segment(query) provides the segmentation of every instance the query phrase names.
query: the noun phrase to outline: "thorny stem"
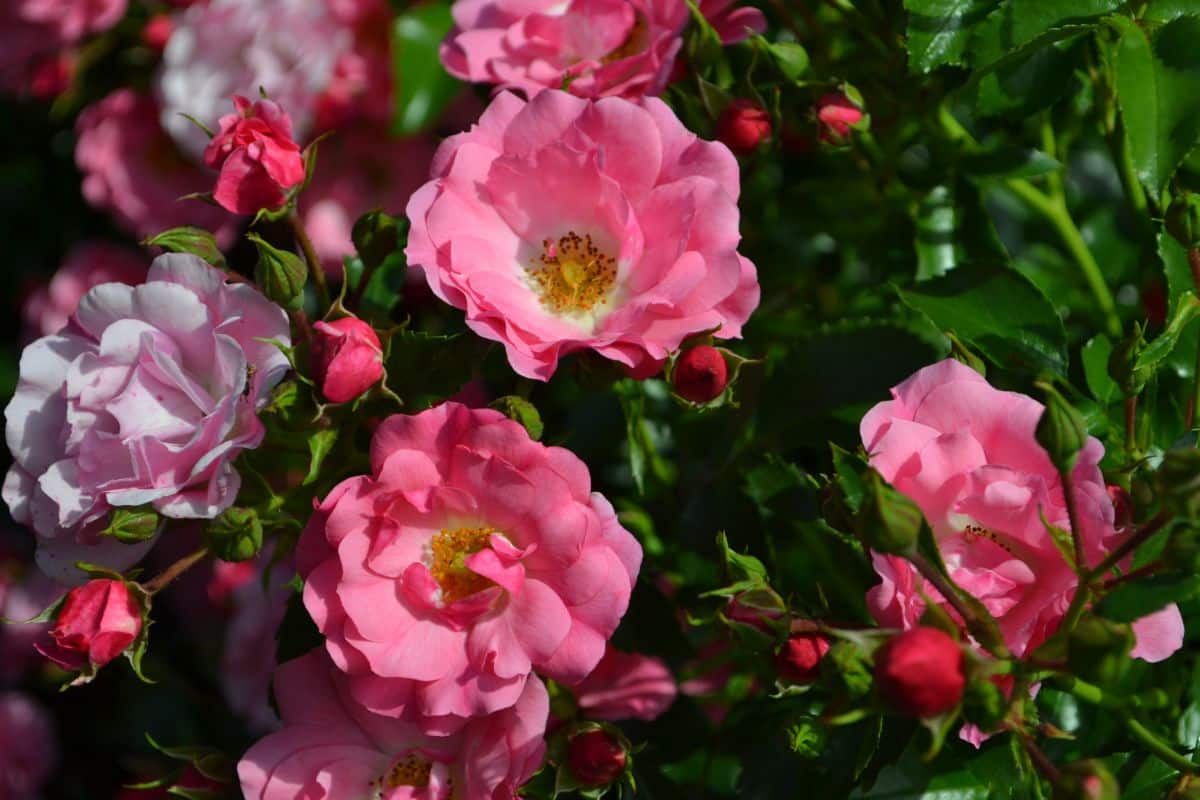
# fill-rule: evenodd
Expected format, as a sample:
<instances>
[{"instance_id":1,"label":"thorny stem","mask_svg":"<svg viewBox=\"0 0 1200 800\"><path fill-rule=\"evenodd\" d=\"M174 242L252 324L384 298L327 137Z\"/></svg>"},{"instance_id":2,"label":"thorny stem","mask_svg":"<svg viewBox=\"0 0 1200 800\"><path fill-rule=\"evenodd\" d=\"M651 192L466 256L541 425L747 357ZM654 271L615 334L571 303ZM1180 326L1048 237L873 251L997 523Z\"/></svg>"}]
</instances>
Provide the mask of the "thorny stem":
<instances>
[{"instance_id":1,"label":"thorny stem","mask_svg":"<svg viewBox=\"0 0 1200 800\"><path fill-rule=\"evenodd\" d=\"M1054 784L1058 782L1060 773L1058 769L1054 764L1037 745L1033 737L1025 731L1013 731L1037 768L1050 783Z\"/></svg>"},{"instance_id":2,"label":"thorny stem","mask_svg":"<svg viewBox=\"0 0 1200 800\"><path fill-rule=\"evenodd\" d=\"M1161 560L1157 560L1124 574L1110 578L1104 582L1103 587L1105 590L1109 590L1121 584L1154 574L1164 568L1164 564Z\"/></svg>"},{"instance_id":3,"label":"thorny stem","mask_svg":"<svg viewBox=\"0 0 1200 800\"><path fill-rule=\"evenodd\" d=\"M1088 584L1107 574L1125 558L1156 533L1169 521L1170 517L1164 510L1137 529L1129 538L1113 551L1087 575Z\"/></svg>"},{"instance_id":4,"label":"thorny stem","mask_svg":"<svg viewBox=\"0 0 1200 800\"><path fill-rule=\"evenodd\" d=\"M306 261L316 289L321 310L329 307L331 300L326 278L321 261L316 255L314 247L298 214L293 210L288 216L292 229Z\"/></svg>"},{"instance_id":5,"label":"thorny stem","mask_svg":"<svg viewBox=\"0 0 1200 800\"><path fill-rule=\"evenodd\" d=\"M204 547L178 560L142 587L148 595L154 595L174 581L177 577L202 560L209 554L208 547Z\"/></svg>"}]
</instances>

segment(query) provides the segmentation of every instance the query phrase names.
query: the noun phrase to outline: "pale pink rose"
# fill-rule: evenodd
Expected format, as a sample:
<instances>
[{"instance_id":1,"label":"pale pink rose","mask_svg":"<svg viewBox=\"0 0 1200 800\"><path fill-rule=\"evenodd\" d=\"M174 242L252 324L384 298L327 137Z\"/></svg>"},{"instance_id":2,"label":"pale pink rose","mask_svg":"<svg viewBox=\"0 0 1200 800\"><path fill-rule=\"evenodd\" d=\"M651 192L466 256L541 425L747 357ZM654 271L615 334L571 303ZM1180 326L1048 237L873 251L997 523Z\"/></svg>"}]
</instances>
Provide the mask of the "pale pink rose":
<instances>
[{"instance_id":1,"label":"pale pink rose","mask_svg":"<svg viewBox=\"0 0 1200 800\"><path fill-rule=\"evenodd\" d=\"M634 98L662 93L671 76L690 14L685 0L457 0L452 7L456 27L451 31L441 49L442 62L450 73L464 80L520 90L530 96L547 89L563 88L580 97L620 96ZM729 10L730 0L710 0L705 3L726 44L746 38L748 26L761 31L766 25L761 13L753 9Z\"/></svg>"},{"instance_id":2,"label":"pale pink rose","mask_svg":"<svg viewBox=\"0 0 1200 800\"><path fill-rule=\"evenodd\" d=\"M994 389L976 371L952 359L924 368L892 390L893 399L874 406L861 421L861 435L872 465L889 483L916 502L928 520L953 580L980 600L997 621L1007 644L1018 656L1029 653L1056 631L1076 590L1077 577L1052 540L1041 518L1067 531L1071 527L1059 476L1034 434L1044 406L1026 395ZM1090 437L1071 473L1085 560L1094 567L1127 536L1114 529L1114 510L1099 467L1103 446ZM921 592L941 603L941 596L903 559L875 553L872 560L883 582L867 592L868 605L881 626L915 628L924 609ZM1134 624L1138 641L1133 655L1151 661L1163 660L1182 645L1183 625L1179 610L1173 605Z\"/></svg>"},{"instance_id":3,"label":"pale pink rose","mask_svg":"<svg viewBox=\"0 0 1200 800\"><path fill-rule=\"evenodd\" d=\"M677 695L676 683L669 669L661 659L634 653L621 652L610 646L599 664L583 681L570 688L584 717L597 720L615 720L636 719L651 721L666 711L673 703Z\"/></svg>"},{"instance_id":4,"label":"pale pink rose","mask_svg":"<svg viewBox=\"0 0 1200 800\"><path fill-rule=\"evenodd\" d=\"M760 297L754 265L739 254L739 165L725 145L701 140L686 130L667 105L653 98L635 102L613 97L591 102L560 91L544 91L528 103L509 93L498 95L473 129L445 140L434 159L431 180L412 197L407 210L412 226L406 251L410 263L421 266L434 294L466 312L466 322L478 335L504 343L512 368L524 376L548 381L562 356L587 348L624 365L637 376L652 375L687 336L712 329L718 338L736 338Z\"/></svg>"},{"instance_id":5,"label":"pale pink rose","mask_svg":"<svg viewBox=\"0 0 1200 800\"><path fill-rule=\"evenodd\" d=\"M50 623L24 624L24 621L35 618L58 599L65 589L36 569L10 568L0 571L0 617L13 621L8 624L0 623L0 680L15 680L32 665L41 661L34 645L47 634L50 628Z\"/></svg>"},{"instance_id":6,"label":"pale pink rose","mask_svg":"<svg viewBox=\"0 0 1200 800\"><path fill-rule=\"evenodd\" d=\"M124 16L129 0L16 0L20 15L28 21L52 26L64 41L74 41L88 34L99 33L116 25Z\"/></svg>"},{"instance_id":7,"label":"pale pink rose","mask_svg":"<svg viewBox=\"0 0 1200 800\"><path fill-rule=\"evenodd\" d=\"M5 411L7 442L16 462L5 479L3 496L17 522L32 525L38 535L38 564L52 577L74 585L85 577L73 565L79 559L121 570L140 559L154 540L131 546L97 536L111 507L151 504L162 515L178 518L212 518L233 504L241 481L232 461L241 450L258 446L265 431L256 413L288 368L286 357L270 341L291 345L287 315L248 284L225 284L225 275L196 256L169 253L154 260L145 283L135 287L110 282L93 288L84 297L66 330L28 345L21 357L19 387Z\"/></svg>"},{"instance_id":8,"label":"pale pink rose","mask_svg":"<svg viewBox=\"0 0 1200 800\"><path fill-rule=\"evenodd\" d=\"M232 241L237 220L226 212L198 200L179 200L185 195L209 190L212 184L210 175L202 168L185 160L159 125L157 107L153 99L129 89L120 89L82 111L77 122L76 164L83 174L82 194L92 206L112 212L120 224L136 237L149 236L177 226L194 225L213 231L221 243Z\"/></svg>"},{"instance_id":9,"label":"pale pink rose","mask_svg":"<svg viewBox=\"0 0 1200 800\"><path fill-rule=\"evenodd\" d=\"M149 260L140 252L131 248L101 241L83 242L72 248L48 285L39 287L28 296L21 309L26 331L34 338L56 333L65 326L85 293L95 285L112 282L135 284L145 279Z\"/></svg>"},{"instance_id":10,"label":"pale pink rose","mask_svg":"<svg viewBox=\"0 0 1200 800\"><path fill-rule=\"evenodd\" d=\"M271 570L271 585L265 590L262 583L262 572L270 561L270 554L263 554L256 560L228 566L249 565L253 571L249 579L241 583L231 592L233 612L225 632L220 674L220 685L228 705L255 732L265 732L278 728L278 720L268 701L271 677L276 668L276 634L286 611L288 599L292 593L285 583L294 574L288 565L278 564Z\"/></svg>"},{"instance_id":11,"label":"pale pink rose","mask_svg":"<svg viewBox=\"0 0 1200 800\"><path fill-rule=\"evenodd\" d=\"M458 718L495 712L518 701L533 669L568 685L582 680L602 659L606 643L626 610L642 556L638 542L621 527L609 502L592 491L587 467L569 451L532 441L523 427L493 410L473 410L455 403L445 403L414 416L392 415L377 428L371 446L372 474L343 480L319 505L296 550L299 571L306 579L304 600L338 666L351 675L351 687L358 700L375 712L408 718L423 714L426 724L452 730Z\"/></svg>"},{"instance_id":12,"label":"pale pink rose","mask_svg":"<svg viewBox=\"0 0 1200 800\"><path fill-rule=\"evenodd\" d=\"M292 119L277 103L264 99L253 102L241 95L233 95L234 112L220 117L219 128L204 150L204 162L209 168L221 170L212 198L227 210L239 214L253 214L263 209L276 210L284 205L287 191L301 183L305 177L305 166L299 145L292 139Z\"/></svg>"},{"instance_id":13,"label":"pale pink rose","mask_svg":"<svg viewBox=\"0 0 1200 800\"><path fill-rule=\"evenodd\" d=\"M355 700L344 678L321 649L279 667L273 685L285 727L261 740L246 753L237 767L242 790L247 800L366 800L373 797L382 800L515 800L518 788L539 768L546 750L543 738L549 707L547 692L537 677L530 679L510 709L470 720L457 734L431 737L411 723L370 713Z\"/></svg>"},{"instance_id":14,"label":"pale pink rose","mask_svg":"<svg viewBox=\"0 0 1200 800\"><path fill-rule=\"evenodd\" d=\"M0 797L27 800L36 800L44 783L49 779L59 761L59 749L50 715L29 696L19 692L0 692Z\"/></svg>"},{"instance_id":15,"label":"pale pink rose","mask_svg":"<svg viewBox=\"0 0 1200 800\"><path fill-rule=\"evenodd\" d=\"M236 94L258 98L260 88L291 115L297 140L306 140L312 132L318 96L330 86L340 56L355 51L355 33L335 14L327 0L214 0L193 5L176 17L174 31L166 46L155 86L161 106L161 123L185 154L198 161L208 141L207 135L180 114L187 114L213 128L227 108L229 98Z\"/></svg>"},{"instance_id":16,"label":"pale pink rose","mask_svg":"<svg viewBox=\"0 0 1200 800\"><path fill-rule=\"evenodd\" d=\"M329 275L341 278L343 257L355 255L351 236L354 222L364 213L377 209L393 214L402 214L409 197L427 177L434 150L433 144L426 138L394 139L378 126L361 125L338 131L318 144L317 166L313 179L299 199L299 210L317 254Z\"/></svg>"}]
</instances>

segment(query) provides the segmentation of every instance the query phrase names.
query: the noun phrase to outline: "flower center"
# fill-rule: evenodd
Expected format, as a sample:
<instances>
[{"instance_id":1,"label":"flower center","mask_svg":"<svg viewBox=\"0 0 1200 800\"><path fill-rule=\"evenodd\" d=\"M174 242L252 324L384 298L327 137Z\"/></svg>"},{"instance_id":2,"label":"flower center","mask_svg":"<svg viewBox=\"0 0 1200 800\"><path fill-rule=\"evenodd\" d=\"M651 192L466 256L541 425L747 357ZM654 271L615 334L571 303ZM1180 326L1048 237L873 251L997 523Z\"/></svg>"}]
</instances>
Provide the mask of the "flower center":
<instances>
[{"instance_id":1,"label":"flower center","mask_svg":"<svg viewBox=\"0 0 1200 800\"><path fill-rule=\"evenodd\" d=\"M635 55L646 50L646 36L648 28L647 22L643 15L639 13L636 17L634 23L625 41L618 47L603 57L600 62L607 64Z\"/></svg>"},{"instance_id":2,"label":"flower center","mask_svg":"<svg viewBox=\"0 0 1200 800\"><path fill-rule=\"evenodd\" d=\"M543 253L533 260L533 265L528 271L543 305L556 314L566 314L592 311L596 306L606 304L617 277L617 260L604 252L594 243L589 233L581 237L572 230L557 240L546 239L543 243Z\"/></svg>"},{"instance_id":3,"label":"flower center","mask_svg":"<svg viewBox=\"0 0 1200 800\"><path fill-rule=\"evenodd\" d=\"M465 558L489 546L490 537L497 530L487 526L469 528L443 529L431 539L433 561L430 572L441 589L443 602L448 604L483 590L494 584L491 580L472 571L465 564Z\"/></svg>"},{"instance_id":4,"label":"flower center","mask_svg":"<svg viewBox=\"0 0 1200 800\"><path fill-rule=\"evenodd\" d=\"M433 766L432 762L414 753L410 753L397 760L382 781L384 788L390 790L401 786L422 787L428 786Z\"/></svg>"}]
</instances>

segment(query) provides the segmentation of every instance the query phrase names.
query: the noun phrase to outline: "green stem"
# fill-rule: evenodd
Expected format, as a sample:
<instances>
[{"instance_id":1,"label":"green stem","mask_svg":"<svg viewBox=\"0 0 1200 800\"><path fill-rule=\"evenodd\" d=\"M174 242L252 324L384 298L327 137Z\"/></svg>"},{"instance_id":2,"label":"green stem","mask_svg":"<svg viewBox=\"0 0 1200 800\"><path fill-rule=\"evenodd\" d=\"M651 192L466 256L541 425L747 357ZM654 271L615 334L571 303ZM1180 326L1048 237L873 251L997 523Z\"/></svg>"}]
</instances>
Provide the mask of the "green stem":
<instances>
[{"instance_id":1,"label":"green stem","mask_svg":"<svg viewBox=\"0 0 1200 800\"><path fill-rule=\"evenodd\" d=\"M1165 511L1160 513L1137 529L1133 534L1089 573L1086 580L1089 584L1096 579L1104 576L1115 567L1127 556L1131 554L1142 544L1161 529L1169 521L1170 517Z\"/></svg>"},{"instance_id":2,"label":"green stem","mask_svg":"<svg viewBox=\"0 0 1200 800\"><path fill-rule=\"evenodd\" d=\"M1137 449L1136 420L1138 399L1137 395L1131 395L1125 398L1124 411L1125 445L1126 453L1128 460L1135 460L1134 455Z\"/></svg>"},{"instance_id":3,"label":"green stem","mask_svg":"<svg viewBox=\"0 0 1200 800\"><path fill-rule=\"evenodd\" d=\"M298 214L293 209L289 216L289 222L306 261L317 292L320 309L323 311L329 307L331 300L326 278L321 261L316 255L314 247Z\"/></svg>"},{"instance_id":4,"label":"green stem","mask_svg":"<svg viewBox=\"0 0 1200 800\"><path fill-rule=\"evenodd\" d=\"M1111 145L1114 159L1126 197L1141 227L1148 228L1150 213L1146 194L1136 174L1127 140L1124 124L1118 114L1112 137Z\"/></svg>"},{"instance_id":5,"label":"green stem","mask_svg":"<svg viewBox=\"0 0 1200 800\"><path fill-rule=\"evenodd\" d=\"M1175 769L1191 774L1200 771L1200 766L1180 754L1143 725L1131 715L1125 714L1123 720L1129 732L1150 752Z\"/></svg>"},{"instance_id":6,"label":"green stem","mask_svg":"<svg viewBox=\"0 0 1200 800\"><path fill-rule=\"evenodd\" d=\"M998 659L1005 660L1011 658L1011 653L1003 641L998 639L979 617L971 607L962 600L962 589L941 573L939 569L920 553L912 553L905 556L918 570L924 578L930 582L962 618L968 629L978 642Z\"/></svg>"},{"instance_id":7,"label":"green stem","mask_svg":"<svg viewBox=\"0 0 1200 800\"><path fill-rule=\"evenodd\" d=\"M1073 481L1070 469L1064 469L1059 472L1069 521L1076 572L1081 578L1085 576L1088 570L1083 547L1082 529L1077 511L1077 504L1073 489Z\"/></svg>"},{"instance_id":8,"label":"green stem","mask_svg":"<svg viewBox=\"0 0 1200 800\"><path fill-rule=\"evenodd\" d=\"M149 595L153 595L162 590L180 575L207 556L209 552L207 547L203 547L198 550L180 559L143 586L144 591Z\"/></svg>"},{"instance_id":9,"label":"green stem","mask_svg":"<svg viewBox=\"0 0 1200 800\"><path fill-rule=\"evenodd\" d=\"M1006 182L1009 189L1045 218L1055 229L1067 250L1083 274L1105 319L1108 334L1118 339L1123 331L1113 297L1103 277L1102 271L1070 215L1063 199L1050 197L1022 178Z\"/></svg>"}]
</instances>

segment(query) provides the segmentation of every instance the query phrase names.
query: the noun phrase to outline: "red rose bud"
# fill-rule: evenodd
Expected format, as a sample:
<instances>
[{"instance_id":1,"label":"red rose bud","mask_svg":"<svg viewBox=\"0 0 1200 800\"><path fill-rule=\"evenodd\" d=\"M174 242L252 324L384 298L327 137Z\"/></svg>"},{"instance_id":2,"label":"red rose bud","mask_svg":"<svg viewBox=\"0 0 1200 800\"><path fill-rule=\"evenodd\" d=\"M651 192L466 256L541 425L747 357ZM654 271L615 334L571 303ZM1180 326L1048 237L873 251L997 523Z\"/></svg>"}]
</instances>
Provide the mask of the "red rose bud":
<instances>
[{"instance_id":1,"label":"red rose bud","mask_svg":"<svg viewBox=\"0 0 1200 800\"><path fill-rule=\"evenodd\" d=\"M334 403L345 403L363 394L379 381L383 374L382 347L379 338L368 323L353 317L347 317L329 322L317 322L313 327L315 334L312 341L312 366L315 379L326 399Z\"/></svg>"},{"instance_id":2,"label":"red rose bud","mask_svg":"<svg viewBox=\"0 0 1200 800\"><path fill-rule=\"evenodd\" d=\"M69 592L49 634L49 640L36 645L36 649L50 660L70 671L81 671L100 667L114 659L134 642L142 628L141 608L125 583L118 580L96 579Z\"/></svg>"},{"instance_id":3,"label":"red rose bud","mask_svg":"<svg viewBox=\"0 0 1200 800\"><path fill-rule=\"evenodd\" d=\"M33 98L44 101L53 99L64 93L70 87L75 71L75 63L73 58L65 52L41 58L34 66L29 76L28 91Z\"/></svg>"},{"instance_id":4,"label":"red rose bud","mask_svg":"<svg viewBox=\"0 0 1200 800\"><path fill-rule=\"evenodd\" d=\"M852 126L864 117L862 110L843 93L832 93L822 96L818 102L816 111L820 126L819 138L824 142L832 144L841 144L849 137Z\"/></svg>"},{"instance_id":5,"label":"red rose bud","mask_svg":"<svg viewBox=\"0 0 1200 800\"><path fill-rule=\"evenodd\" d=\"M141 34L142 43L155 52L161 53L164 49L173 32L173 24L170 14L161 13L151 17L146 23Z\"/></svg>"},{"instance_id":6,"label":"red rose bud","mask_svg":"<svg viewBox=\"0 0 1200 800\"><path fill-rule=\"evenodd\" d=\"M622 743L610 732L599 727L573 736L568 743L568 766L572 775L585 787L596 787L609 785L624 772L627 760L627 753Z\"/></svg>"},{"instance_id":7,"label":"red rose bud","mask_svg":"<svg viewBox=\"0 0 1200 800\"><path fill-rule=\"evenodd\" d=\"M964 655L957 641L944 631L930 627L919 627L898 634L881 647L875 655L875 680L880 693L903 713L919 717L930 717L946 712L956 707L962 699L966 682Z\"/></svg>"},{"instance_id":8,"label":"red rose bud","mask_svg":"<svg viewBox=\"0 0 1200 800\"><path fill-rule=\"evenodd\" d=\"M674 390L678 395L694 403L703 404L711 401L721 395L728 383L728 368L723 355L715 347L703 345L688 349L676 361L672 377Z\"/></svg>"},{"instance_id":9,"label":"red rose bud","mask_svg":"<svg viewBox=\"0 0 1200 800\"><path fill-rule=\"evenodd\" d=\"M729 103L719 117L717 123L717 138L736 154L747 154L753 151L772 134L772 125L769 113L760 105L750 100L736 99Z\"/></svg>"},{"instance_id":10,"label":"red rose bud","mask_svg":"<svg viewBox=\"0 0 1200 800\"><path fill-rule=\"evenodd\" d=\"M221 117L219 131L211 140L204 152L205 165L220 171L213 198L220 205L233 213L252 214L262 209L279 209L286 200L284 191L304 181L305 169L299 146L292 140L292 120L277 104L269 100L253 102L243 96L234 96L236 112Z\"/></svg>"},{"instance_id":11,"label":"red rose bud","mask_svg":"<svg viewBox=\"0 0 1200 800\"><path fill-rule=\"evenodd\" d=\"M817 679L821 661L830 648L829 640L821 633L810 632L792 635L776 654L775 664L780 677L787 682L799 685L810 684Z\"/></svg>"},{"instance_id":12,"label":"red rose bud","mask_svg":"<svg viewBox=\"0 0 1200 800\"><path fill-rule=\"evenodd\" d=\"M1133 506L1132 499L1127 491L1118 485L1107 485L1107 492L1114 508L1114 527L1119 531L1132 525L1133 521Z\"/></svg>"}]
</instances>

